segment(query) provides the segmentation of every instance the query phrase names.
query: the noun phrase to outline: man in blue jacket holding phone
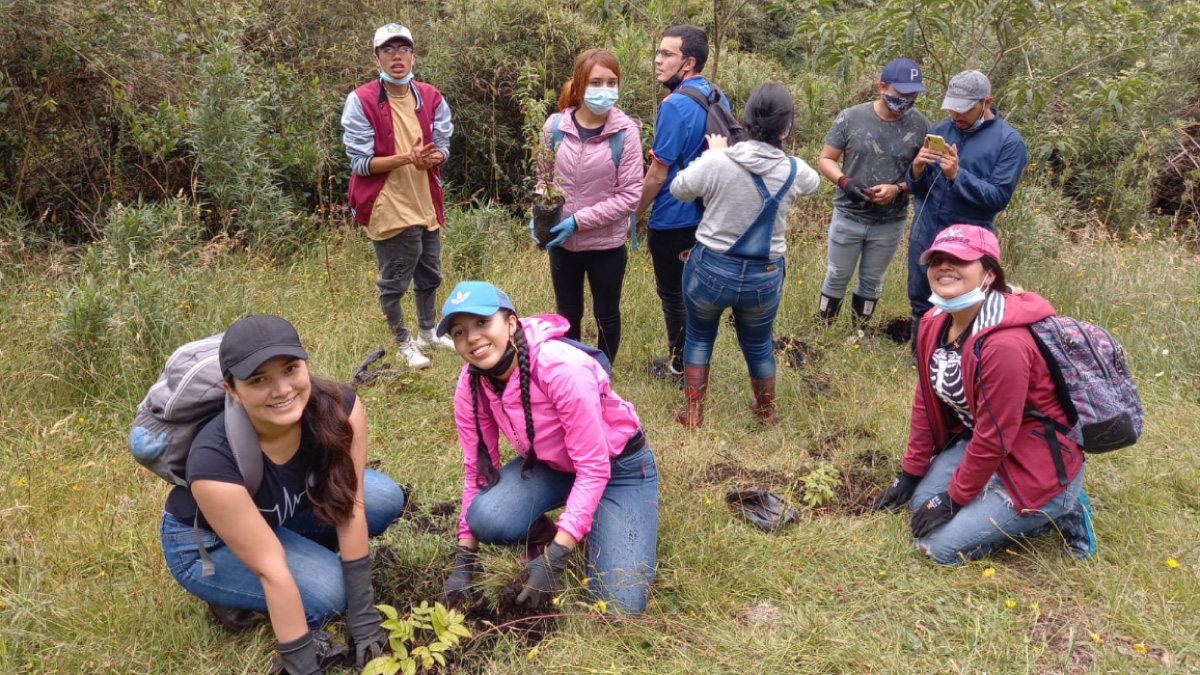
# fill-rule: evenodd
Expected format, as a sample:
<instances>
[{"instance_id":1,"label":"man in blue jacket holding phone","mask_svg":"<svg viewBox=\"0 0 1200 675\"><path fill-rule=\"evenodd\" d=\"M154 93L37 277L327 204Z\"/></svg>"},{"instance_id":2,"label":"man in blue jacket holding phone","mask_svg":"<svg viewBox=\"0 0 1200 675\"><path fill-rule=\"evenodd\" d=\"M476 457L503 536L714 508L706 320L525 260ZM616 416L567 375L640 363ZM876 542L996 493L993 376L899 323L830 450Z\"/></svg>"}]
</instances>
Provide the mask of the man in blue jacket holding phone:
<instances>
[{"instance_id":1,"label":"man in blue jacket holding phone","mask_svg":"<svg viewBox=\"0 0 1200 675\"><path fill-rule=\"evenodd\" d=\"M991 85L987 77L979 71L965 70L950 80L942 106L950 118L930 128L930 134L945 139L945 153L930 148L928 139L913 161L906 177L909 189L915 199L908 251L908 293L912 311L914 340L920 318L931 306L928 299L931 292L926 276L926 266L920 264L919 258L940 231L953 224L973 224L992 230L995 216L1007 207L1028 159L1025 143L1019 132L999 117L992 105Z\"/></svg>"}]
</instances>

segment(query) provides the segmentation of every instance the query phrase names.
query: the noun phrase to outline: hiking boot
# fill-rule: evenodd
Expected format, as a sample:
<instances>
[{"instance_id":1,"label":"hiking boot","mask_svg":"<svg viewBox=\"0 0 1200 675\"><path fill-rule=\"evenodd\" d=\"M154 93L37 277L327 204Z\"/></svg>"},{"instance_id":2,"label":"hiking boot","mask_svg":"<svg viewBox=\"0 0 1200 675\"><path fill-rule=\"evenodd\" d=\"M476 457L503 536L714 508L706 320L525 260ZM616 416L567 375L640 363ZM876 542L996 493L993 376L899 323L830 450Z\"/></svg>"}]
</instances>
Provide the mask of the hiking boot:
<instances>
[{"instance_id":1,"label":"hiking boot","mask_svg":"<svg viewBox=\"0 0 1200 675\"><path fill-rule=\"evenodd\" d=\"M557 528L554 522L546 515L542 515L531 526L524 540L520 543L521 549L518 559L521 566L526 566L532 561L540 557L544 552L546 546L553 540L557 533Z\"/></svg>"},{"instance_id":2,"label":"hiking boot","mask_svg":"<svg viewBox=\"0 0 1200 675\"><path fill-rule=\"evenodd\" d=\"M821 293L818 310L820 324L827 325L831 323L836 318L840 311L843 300L842 298L835 298Z\"/></svg>"},{"instance_id":3,"label":"hiking boot","mask_svg":"<svg viewBox=\"0 0 1200 675\"><path fill-rule=\"evenodd\" d=\"M433 329L420 329L416 341L417 346L422 349L429 349L440 348L444 349L455 350L455 346L453 341L447 334L437 338Z\"/></svg>"},{"instance_id":4,"label":"hiking boot","mask_svg":"<svg viewBox=\"0 0 1200 675\"><path fill-rule=\"evenodd\" d=\"M234 634L252 629L266 622L268 618L266 614L257 611L233 608L208 603L208 609L210 614L221 626L227 632Z\"/></svg>"},{"instance_id":5,"label":"hiking boot","mask_svg":"<svg viewBox=\"0 0 1200 675\"><path fill-rule=\"evenodd\" d=\"M425 369L430 367L431 362L421 351L416 342L412 340L409 340L400 344L398 350L400 356L410 368L417 369Z\"/></svg>"},{"instance_id":6,"label":"hiking boot","mask_svg":"<svg viewBox=\"0 0 1200 675\"><path fill-rule=\"evenodd\" d=\"M685 406L677 413L677 421L682 425L690 429L700 428L703 423L703 406L706 393L709 374L709 366L698 366L684 365L684 374Z\"/></svg>"},{"instance_id":7,"label":"hiking boot","mask_svg":"<svg viewBox=\"0 0 1200 675\"><path fill-rule=\"evenodd\" d=\"M767 426L776 426L778 422L775 412L775 378L769 378L765 380L756 380L752 378L751 382L754 401L751 405L752 412Z\"/></svg>"},{"instance_id":8,"label":"hiking boot","mask_svg":"<svg viewBox=\"0 0 1200 675\"><path fill-rule=\"evenodd\" d=\"M868 323L873 313L877 303L877 299L871 299L865 298L856 294L852 294L852 309L855 314L857 326L861 329Z\"/></svg>"},{"instance_id":9,"label":"hiking boot","mask_svg":"<svg viewBox=\"0 0 1200 675\"><path fill-rule=\"evenodd\" d=\"M1057 524L1064 539L1064 546L1067 553L1077 560L1087 560L1096 552L1096 541L1092 525L1092 509L1085 491L1080 489L1077 508L1057 520Z\"/></svg>"}]
</instances>

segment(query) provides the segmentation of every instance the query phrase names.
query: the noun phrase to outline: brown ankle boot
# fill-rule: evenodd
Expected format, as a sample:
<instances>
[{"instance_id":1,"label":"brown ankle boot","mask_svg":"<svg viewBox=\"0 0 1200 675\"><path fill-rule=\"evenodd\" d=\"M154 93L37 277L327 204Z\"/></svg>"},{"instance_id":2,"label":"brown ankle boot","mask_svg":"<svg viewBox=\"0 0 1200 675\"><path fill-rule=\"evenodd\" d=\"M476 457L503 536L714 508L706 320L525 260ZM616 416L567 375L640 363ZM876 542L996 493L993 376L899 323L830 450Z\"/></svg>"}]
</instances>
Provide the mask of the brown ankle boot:
<instances>
[{"instance_id":1,"label":"brown ankle boot","mask_svg":"<svg viewBox=\"0 0 1200 675\"><path fill-rule=\"evenodd\" d=\"M754 398L751 408L752 412L766 425L774 427L778 422L775 412L775 377L764 380L751 379L752 390Z\"/></svg>"},{"instance_id":2,"label":"brown ankle boot","mask_svg":"<svg viewBox=\"0 0 1200 675\"><path fill-rule=\"evenodd\" d=\"M684 426L691 429L700 428L703 423L703 405L706 394L709 371L709 366L700 366L684 365L684 374L685 404L677 415L677 421Z\"/></svg>"}]
</instances>

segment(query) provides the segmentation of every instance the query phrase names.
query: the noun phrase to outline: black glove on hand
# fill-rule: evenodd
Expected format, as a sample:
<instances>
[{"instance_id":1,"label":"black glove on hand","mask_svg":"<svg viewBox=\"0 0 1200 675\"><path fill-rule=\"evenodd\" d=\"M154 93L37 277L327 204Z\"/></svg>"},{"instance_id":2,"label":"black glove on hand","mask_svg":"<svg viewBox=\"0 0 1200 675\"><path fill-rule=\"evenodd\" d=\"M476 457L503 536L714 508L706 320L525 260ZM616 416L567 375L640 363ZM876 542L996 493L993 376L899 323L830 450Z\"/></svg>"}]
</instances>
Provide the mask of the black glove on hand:
<instances>
[{"instance_id":1,"label":"black glove on hand","mask_svg":"<svg viewBox=\"0 0 1200 675\"><path fill-rule=\"evenodd\" d=\"M439 602L448 607L459 607L469 599L470 595L468 588L472 581L475 571L478 555L478 551L459 544L456 549L453 569L445 582L439 597Z\"/></svg>"},{"instance_id":2,"label":"black glove on hand","mask_svg":"<svg viewBox=\"0 0 1200 675\"><path fill-rule=\"evenodd\" d=\"M347 603L346 614L346 623L349 645L354 654L356 667L361 668L372 659L381 655L388 644L388 635L381 627L382 617L374 607L374 592L370 577L370 560L368 555L357 560L341 563Z\"/></svg>"},{"instance_id":3,"label":"black glove on hand","mask_svg":"<svg viewBox=\"0 0 1200 675\"><path fill-rule=\"evenodd\" d=\"M546 548L543 555L529 562L527 566L528 578L523 589L516 599L516 603L520 605L528 604L532 608L539 608L550 599L559 585L559 581L566 568L571 549L552 541Z\"/></svg>"},{"instance_id":4,"label":"black glove on hand","mask_svg":"<svg viewBox=\"0 0 1200 675\"><path fill-rule=\"evenodd\" d=\"M952 500L947 492L941 492L931 498L914 512L911 521L912 537L921 539L933 530L950 521L958 510L963 507Z\"/></svg>"},{"instance_id":5,"label":"black glove on hand","mask_svg":"<svg viewBox=\"0 0 1200 675\"><path fill-rule=\"evenodd\" d=\"M844 175L837 183L839 188L842 189L846 197L854 202L864 203L870 201L871 194L869 186L853 178Z\"/></svg>"},{"instance_id":6,"label":"black glove on hand","mask_svg":"<svg viewBox=\"0 0 1200 675\"><path fill-rule=\"evenodd\" d=\"M872 510L881 510L895 513L903 509L912 498L916 488L923 477L900 471L893 482L872 504Z\"/></svg>"},{"instance_id":7,"label":"black glove on hand","mask_svg":"<svg viewBox=\"0 0 1200 675\"><path fill-rule=\"evenodd\" d=\"M288 675L318 675L322 672L318 664L313 634L310 630L298 639L287 642L276 642L276 652L279 664L282 668L281 673Z\"/></svg>"}]
</instances>

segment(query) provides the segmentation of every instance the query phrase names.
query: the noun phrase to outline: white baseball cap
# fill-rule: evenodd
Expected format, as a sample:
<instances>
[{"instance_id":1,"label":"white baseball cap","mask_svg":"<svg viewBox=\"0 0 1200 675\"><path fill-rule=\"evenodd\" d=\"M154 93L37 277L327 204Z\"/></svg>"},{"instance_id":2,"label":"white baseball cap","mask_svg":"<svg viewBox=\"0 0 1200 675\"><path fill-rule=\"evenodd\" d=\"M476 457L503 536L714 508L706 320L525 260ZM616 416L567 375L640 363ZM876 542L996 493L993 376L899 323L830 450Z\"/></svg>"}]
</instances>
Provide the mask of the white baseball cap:
<instances>
[{"instance_id":1,"label":"white baseball cap","mask_svg":"<svg viewBox=\"0 0 1200 675\"><path fill-rule=\"evenodd\" d=\"M376 50L390 40L397 39L401 39L407 41L410 46L415 46L411 31L406 27L402 25L394 23L389 23L377 29L374 35L373 42L373 49Z\"/></svg>"}]
</instances>

